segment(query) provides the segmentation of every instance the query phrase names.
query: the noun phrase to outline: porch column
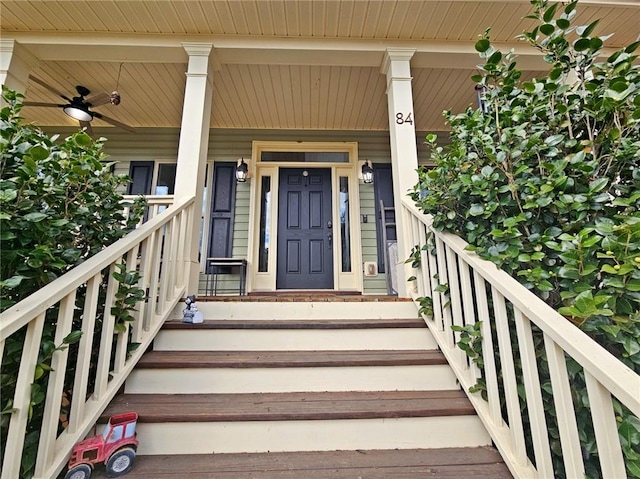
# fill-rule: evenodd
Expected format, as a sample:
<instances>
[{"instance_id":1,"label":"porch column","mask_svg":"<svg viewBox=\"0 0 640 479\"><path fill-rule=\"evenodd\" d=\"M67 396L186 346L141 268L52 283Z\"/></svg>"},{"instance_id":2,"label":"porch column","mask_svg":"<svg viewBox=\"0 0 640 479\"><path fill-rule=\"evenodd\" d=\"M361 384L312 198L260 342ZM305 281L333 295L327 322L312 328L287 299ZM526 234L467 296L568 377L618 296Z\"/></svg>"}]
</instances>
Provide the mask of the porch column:
<instances>
[{"instance_id":1,"label":"porch column","mask_svg":"<svg viewBox=\"0 0 640 479\"><path fill-rule=\"evenodd\" d=\"M408 297L405 267L404 261L409 257L410 252L406 243L407 236L402 216L399 214L401 201L418 181L417 172L418 165L414 114L410 66L410 61L416 50L398 49L387 49L382 65L381 72L386 75L392 171L392 176L394 192L394 202L396 206L396 226L399 264L396 266L398 270L398 294L402 297Z\"/></svg>"},{"instance_id":2,"label":"porch column","mask_svg":"<svg viewBox=\"0 0 640 479\"><path fill-rule=\"evenodd\" d=\"M200 232L201 213L208 148L212 94L212 80L210 56L213 44L183 43L184 48L189 56L178 152L174 196L176 202L191 197L195 197L193 221L190 227L189 241L186 253L188 279L187 294L197 294L200 268L198 257Z\"/></svg>"},{"instance_id":3,"label":"porch column","mask_svg":"<svg viewBox=\"0 0 640 479\"><path fill-rule=\"evenodd\" d=\"M13 39L9 38L0 39L0 84L24 94L26 92L29 72L37 63L37 59L21 45Z\"/></svg>"}]
</instances>

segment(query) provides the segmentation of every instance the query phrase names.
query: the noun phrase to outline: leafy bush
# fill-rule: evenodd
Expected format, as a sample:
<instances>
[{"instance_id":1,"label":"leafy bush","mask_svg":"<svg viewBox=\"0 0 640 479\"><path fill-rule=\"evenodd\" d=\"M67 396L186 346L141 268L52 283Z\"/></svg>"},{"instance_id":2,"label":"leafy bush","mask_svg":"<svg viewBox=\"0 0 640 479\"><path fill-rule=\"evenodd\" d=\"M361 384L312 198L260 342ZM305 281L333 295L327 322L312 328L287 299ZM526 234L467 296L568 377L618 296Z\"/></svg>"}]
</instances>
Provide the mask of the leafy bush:
<instances>
[{"instance_id":1,"label":"leafy bush","mask_svg":"<svg viewBox=\"0 0 640 479\"><path fill-rule=\"evenodd\" d=\"M134 228L141 217L144 201L139 201L132 205L129 217L124 217L122 197L118 189L129 181L127 177L113 174L102 148L104 139L94 141L82 130L59 142L57 136L50 137L36 128L23 124L20 114L23 96L3 88L3 97L7 104L0 112L1 131L0 160L0 312L7 309L122 237ZM31 477L34 464L51 356L58 349L68 347L79 339L80 331L73 331L59 346L53 343L58 308L51 308L47 313L41 348L31 393L30 422L25 443L21 477ZM0 423L2 444L4 448L24 336L24 329L6 340L0 377L0 393L2 412ZM129 313L145 295L137 286L137 273L125 272L121 266L117 279L121 281L112 312L116 318L116 331L122 331L124 322L133 319ZM76 299L75 328L79 327L85 290L81 288ZM65 394L72 395L73 374L66 374ZM99 338L104 310L104 305L98 311L96 338ZM107 272L103 272L102 298L104 298ZM75 364L74 349L72 345L69 364Z\"/></svg>"},{"instance_id":2,"label":"leafy bush","mask_svg":"<svg viewBox=\"0 0 640 479\"><path fill-rule=\"evenodd\" d=\"M453 231L466 239L473 251L507 271L635 371L640 372L640 68L634 54L640 41L608 56L602 50L607 37L594 35L598 22L574 27L577 1L562 7L544 0L531 0L538 25L521 38L540 51L551 68L543 77L524 81L512 54L494 50L487 31L475 45L485 63L473 78L482 93L483 106L460 114L444 113L451 127L451 144L445 148L437 147L435 134L427 136L436 168L419 170L419 182L412 195L421 210L432 215L435 229ZM630 477L640 477L640 421L616 405L622 442ZM581 390L575 391L581 433L588 436L591 421ZM583 441L584 456L594 458L597 454L593 442ZM579 368L571 368L574 386L584 383ZM588 475L598 476L598 468L587 462Z\"/></svg>"}]
</instances>

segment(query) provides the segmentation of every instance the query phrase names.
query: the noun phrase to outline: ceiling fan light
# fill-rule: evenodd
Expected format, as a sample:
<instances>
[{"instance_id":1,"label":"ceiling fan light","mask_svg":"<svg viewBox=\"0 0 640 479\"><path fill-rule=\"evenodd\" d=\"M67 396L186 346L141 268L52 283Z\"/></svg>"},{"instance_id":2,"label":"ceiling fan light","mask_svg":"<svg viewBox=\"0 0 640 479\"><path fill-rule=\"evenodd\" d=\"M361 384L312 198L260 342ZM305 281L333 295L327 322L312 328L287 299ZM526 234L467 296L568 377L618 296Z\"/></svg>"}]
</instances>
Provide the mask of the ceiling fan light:
<instances>
[{"instance_id":1,"label":"ceiling fan light","mask_svg":"<svg viewBox=\"0 0 640 479\"><path fill-rule=\"evenodd\" d=\"M87 110L77 106L72 105L68 105L63 108L64 113L73 118L79 121L89 122L93 120L93 115Z\"/></svg>"}]
</instances>

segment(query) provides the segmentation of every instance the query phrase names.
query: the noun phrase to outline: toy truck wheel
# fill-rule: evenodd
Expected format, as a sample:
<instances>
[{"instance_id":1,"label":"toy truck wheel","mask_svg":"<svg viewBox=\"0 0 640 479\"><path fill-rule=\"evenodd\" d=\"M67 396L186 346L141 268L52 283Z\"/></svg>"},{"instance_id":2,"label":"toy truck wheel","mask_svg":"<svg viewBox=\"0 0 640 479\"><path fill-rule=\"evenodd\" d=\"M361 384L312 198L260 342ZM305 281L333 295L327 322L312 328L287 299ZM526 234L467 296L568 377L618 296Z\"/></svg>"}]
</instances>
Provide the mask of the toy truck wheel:
<instances>
[{"instance_id":1,"label":"toy truck wheel","mask_svg":"<svg viewBox=\"0 0 640 479\"><path fill-rule=\"evenodd\" d=\"M65 476L65 479L89 479L92 473L92 469L89 465L85 464L79 464L70 469Z\"/></svg>"},{"instance_id":2,"label":"toy truck wheel","mask_svg":"<svg viewBox=\"0 0 640 479\"><path fill-rule=\"evenodd\" d=\"M113 453L106 463L106 470L109 477L118 477L128 472L133 466L136 454L135 449L127 447L128 448L123 448Z\"/></svg>"}]
</instances>

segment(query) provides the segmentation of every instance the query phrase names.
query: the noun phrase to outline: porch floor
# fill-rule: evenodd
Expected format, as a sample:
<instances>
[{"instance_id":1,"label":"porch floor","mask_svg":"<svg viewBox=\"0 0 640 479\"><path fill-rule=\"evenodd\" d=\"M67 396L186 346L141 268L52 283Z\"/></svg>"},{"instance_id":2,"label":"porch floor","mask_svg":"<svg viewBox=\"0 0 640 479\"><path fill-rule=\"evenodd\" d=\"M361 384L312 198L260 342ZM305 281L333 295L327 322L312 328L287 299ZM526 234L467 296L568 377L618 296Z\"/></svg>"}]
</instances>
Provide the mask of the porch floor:
<instances>
[{"instance_id":1,"label":"porch floor","mask_svg":"<svg viewBox=\"0 0 640 479\"><path fill-rule=\"evenodd\" d=\"M396 296L384 295L363 295L358 293L346 292L302 291L289 291L285 292L254 292L242 296L234 295L220 295L214 296L200 295L196 298L198 302L217 302L234 301L249 302L253 301L258 302L309 302L313 301L320 302L404 302L411 301L411 299Z\"/></svg>"},{"instance_id":2,"label":"porch floor","mask_svg":"<svg viewBox=\"0 0 640 479\"><path fill-rule=\"evenodd\" d=\"M316 479L413 479L436 478L511 479L511 475L497 451L487 447L471 448L452 448L421 450L376 450L275 453L139 456L132 471L126 475L127 479L158 479L174 477L187 477L191 479L299 479L303 478ZM97 467L94 478L107 478L102 468Z\"/></svg>"}]
</instances>

